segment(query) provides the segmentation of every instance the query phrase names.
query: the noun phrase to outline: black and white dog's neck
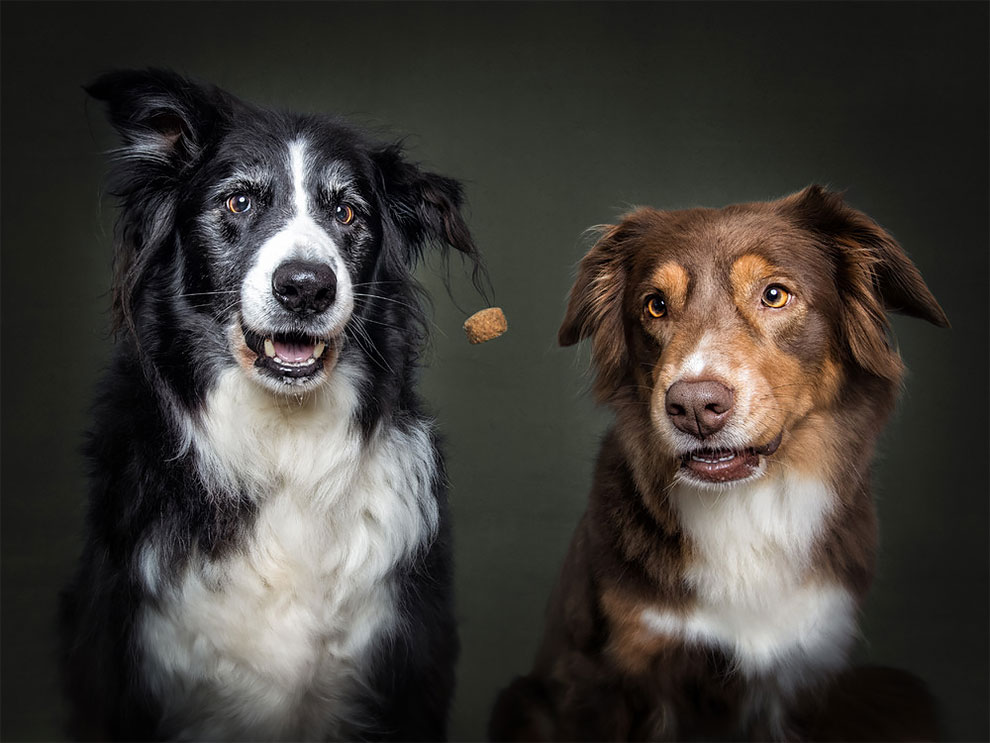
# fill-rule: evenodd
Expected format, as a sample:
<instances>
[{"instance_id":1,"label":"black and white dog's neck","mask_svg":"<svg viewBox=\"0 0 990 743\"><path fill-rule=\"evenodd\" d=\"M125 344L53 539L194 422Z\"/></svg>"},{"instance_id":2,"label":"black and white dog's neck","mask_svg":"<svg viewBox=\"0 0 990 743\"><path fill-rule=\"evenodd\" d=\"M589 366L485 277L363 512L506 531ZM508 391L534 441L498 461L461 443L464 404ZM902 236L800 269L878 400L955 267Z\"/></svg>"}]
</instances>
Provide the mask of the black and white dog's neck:
<instances>
[{"instance_id":1,"label":"black and white dog's neck","mask_svg":"<svg viewBox=\"0 0 990 743\"><path fill-rule=\"evenodd\" d=\"M372 680L371 660L377 643L393 643L405 622L398 604L403 567L434 547L442 510L436 496L443 476L428 422L407 414L401 424L381 424L368 436L353 424L358 397L346 365L340 365L326 385L296 410L272 405L271 395L234 369L224 371L206 401L193 441L194 459L207 497L221 500L234 493L250 500L253 521L232 552L211 557L194 548L184 569L169 582L160 580L158 570L162 563L154 531L139 545L137 566L146 591L157 600L140 610L138 625L152 689L165 703L165 718L180 721L168 734L197 739L238 737L293 738L350 737L357 721L375 730L360 697ZM259 704L271 707L259 722ZM320 702L325 696L337 700L332 707ZM239 698L236 708L228 703L231 694Z\"/></svg>"},{"instance_id":2,"label":"black and white dog's neck","mask_svg":"<svg viewBox=\"0 0 990 743\"><path fill-rule=\"evenodd\" d=\"M407 163L398 146L376 144L335 119L260 110L222 91L161 71L110 73L87 89L107 104L111 122L123 138L110 183L121 204L115 252L114 311L120 341L98 399L87 450L92 473L89 537L78 576L62 601L66 678L77 734L123 737L233 738L443 737L456 653L444 468L431 423L423 414L412 384L426 329L413 270L426 244L461 251L480 268L480 259L460 211L460 184Z\"/></svg>"}]
</instances>

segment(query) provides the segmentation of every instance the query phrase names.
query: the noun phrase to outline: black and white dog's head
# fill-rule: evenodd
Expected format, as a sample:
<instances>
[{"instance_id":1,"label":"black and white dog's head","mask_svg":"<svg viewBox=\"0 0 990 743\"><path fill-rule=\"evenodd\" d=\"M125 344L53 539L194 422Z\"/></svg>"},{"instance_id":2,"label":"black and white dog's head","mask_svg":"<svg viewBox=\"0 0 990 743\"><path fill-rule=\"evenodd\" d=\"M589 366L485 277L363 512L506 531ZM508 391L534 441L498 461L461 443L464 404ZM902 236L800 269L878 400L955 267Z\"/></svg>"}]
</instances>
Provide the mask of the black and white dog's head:
<instances>
[{"instance_id":1,"label":"black and white dog's head","mask_svg":"<svg viewBox=\"0 0 990 743\"><path fill-rule=\"evenodd\" d=\"M143 363L188 401L194 401L219 370L237 363L252 379L276 393L304 394L322 385L342 358L365 366L368 373L404 377L421 339L422 321L411 271L425 244L456 248L480 268L480 259L460 212L461 189L457 181L424 171L402 159L400 147L372 142L345 124L329 118L258 109L217 88L200 85L169 71L119 71L99 77L86 91L107 104L110 120L123 138L111 186L123 204L118 226L114 299L116 326L133 334Z\"/></svg>"}]
</instances>

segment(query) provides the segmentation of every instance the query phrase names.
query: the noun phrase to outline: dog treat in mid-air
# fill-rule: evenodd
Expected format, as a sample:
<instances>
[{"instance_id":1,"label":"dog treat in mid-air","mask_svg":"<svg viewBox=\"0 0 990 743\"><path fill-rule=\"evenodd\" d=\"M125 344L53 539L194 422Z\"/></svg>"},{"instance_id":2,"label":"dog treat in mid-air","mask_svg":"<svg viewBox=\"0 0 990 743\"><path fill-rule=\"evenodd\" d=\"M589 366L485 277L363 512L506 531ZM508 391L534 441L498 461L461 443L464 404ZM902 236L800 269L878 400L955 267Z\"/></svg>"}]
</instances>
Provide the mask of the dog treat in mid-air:
<instances>
[{"instance_id":1,"label":"dog treat in mid-air","mask_svg":"<svg viewBox=\"0 0 990 743\"><path fill-rule=\"evenodd\" d=\"M507 321L501 308L493 307L478 311L467 319L463 327L471 344L482 343L502 335L507 329Z\"/></svg>"}]
</instances>

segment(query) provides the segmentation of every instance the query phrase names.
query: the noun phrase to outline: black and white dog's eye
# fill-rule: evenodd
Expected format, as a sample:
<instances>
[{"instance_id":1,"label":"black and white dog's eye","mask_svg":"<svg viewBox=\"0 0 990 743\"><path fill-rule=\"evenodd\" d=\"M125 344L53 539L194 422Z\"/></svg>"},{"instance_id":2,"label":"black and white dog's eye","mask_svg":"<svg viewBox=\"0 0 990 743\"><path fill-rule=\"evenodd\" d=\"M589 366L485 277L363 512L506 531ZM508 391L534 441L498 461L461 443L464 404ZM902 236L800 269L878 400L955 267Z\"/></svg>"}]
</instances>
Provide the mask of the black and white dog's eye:
<instances>
[{"instance_id":1,"label":"black and white dog's eye","mask_svg":"<svg viewBox=\"0 0 990 743\"><path fill-rule=\"evenodd\" d=\"M345 203L340 203L335 208L334 218L340 223L344 225L349 225L354 221L355 213L352 207Z\"/></svg>"},{"instance_id":2,"label":"black and white dog's eye","mask_svg":"<svg viewBox=\"0 0 990 743\"><path fill-rule=\"evenodd\" d=\"M226 206L229 211L236 214L242 213L248 211L251 207L251 200L249 196L245 194L235 194L227 199Z\"/></svg>"}]
</instances>

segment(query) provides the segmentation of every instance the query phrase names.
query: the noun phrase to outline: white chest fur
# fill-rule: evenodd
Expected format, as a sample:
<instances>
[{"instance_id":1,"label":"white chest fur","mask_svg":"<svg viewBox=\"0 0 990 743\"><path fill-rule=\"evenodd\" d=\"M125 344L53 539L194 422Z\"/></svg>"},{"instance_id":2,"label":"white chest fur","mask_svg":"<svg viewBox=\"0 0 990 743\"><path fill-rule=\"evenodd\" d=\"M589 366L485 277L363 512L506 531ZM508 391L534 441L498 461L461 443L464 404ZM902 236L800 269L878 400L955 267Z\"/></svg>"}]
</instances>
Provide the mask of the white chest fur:
<instances>
[{"instance_id":1,"label":"white chest fur","mask_svg":"<svg viewBox=\"0 0 990 743\"><path fill-rule=\"evenodd\" d=\"M684 614L657 608L645 609L640 620L649 630L682 637L686 641L710 644L728 651L742 673L749 675L773 674L784 691L804 680L842 665L855 629L855 600L844 587L823 581L813 572L812 550L836 501L833 493L820 481L780 473L719 493L678 484L670 498L692 547L692 558L685 577L695 592L697 602Z\"/></svg>"},{"instance_id":2,"label":"white chest fur","mask_svg":"<svg viewBox=\"0 0 990 743\"><path fill-rule=\"evenodd\" d=\"M434 453L426 426L379 430L366 441L352 425L356 396L346 368L340 367L322 393L299 404L290 399L275 399L233 369L223 375L206 404L206 413L192 438L203 477L218 498L232 486L244 490L257 502L258 512L249 535L236 552L216 562L195 555L177 589L160 591L161 602L144 610L142 625L149 675L172 708L166 710L166 728L181 737L204 739L229 738L304 739L332 737L356 712L348 703L362 682L363 659L376 635L388 632L396 620L390 572L434 531L439 518L431 487L437 472ZM145 569L150 589L156 589L153 571Z\"/></svg>"}]
</instances>

